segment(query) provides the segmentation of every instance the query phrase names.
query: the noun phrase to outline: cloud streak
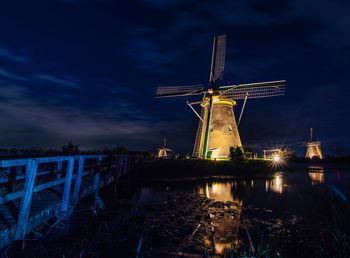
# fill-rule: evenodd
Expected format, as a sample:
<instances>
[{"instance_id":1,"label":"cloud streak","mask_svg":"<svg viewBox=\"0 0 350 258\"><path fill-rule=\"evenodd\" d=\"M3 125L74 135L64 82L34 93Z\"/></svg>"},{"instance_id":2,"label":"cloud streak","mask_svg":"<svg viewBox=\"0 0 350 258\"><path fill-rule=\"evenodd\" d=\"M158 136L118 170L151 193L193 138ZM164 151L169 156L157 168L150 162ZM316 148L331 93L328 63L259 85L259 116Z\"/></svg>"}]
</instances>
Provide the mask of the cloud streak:
<instances>
[{"instance_id":1,"label":"cloud streak","mask_svg":"<svg viewBox=\"0 0 350 258\"><path fill-rule=\"evenodd\" d=\"M29 63L32 61L29 58L19 55L16 54L8 48L6 48L2 46L0 46L0 58L2 58L16 62L23 63Z\"/></svg>"},{"instance_id":2,"label":"cloud streak","mask_svg":"<svg viewBox=\"0 0 350 258\"><path fill-rule=\"evenodd\" d=\"M70 81L56 77L51 75L45 74L36 74L32 77L34 78L49 82L54 84L61 85L73 88L79 89L80 87L76 82Z\"/></svg>"},{"instance_id":3,"label":"cloud streak","mask_svg":"<svg viewBox=\"0 0 350 258\"><path fill-rule=\"evenodd\" d=\"M27 78L22 76L16 75L7 70L0 67L0 77L2 77L6 79L16 80L21 81L27 81Z\"/></svg>"}]
</instances>

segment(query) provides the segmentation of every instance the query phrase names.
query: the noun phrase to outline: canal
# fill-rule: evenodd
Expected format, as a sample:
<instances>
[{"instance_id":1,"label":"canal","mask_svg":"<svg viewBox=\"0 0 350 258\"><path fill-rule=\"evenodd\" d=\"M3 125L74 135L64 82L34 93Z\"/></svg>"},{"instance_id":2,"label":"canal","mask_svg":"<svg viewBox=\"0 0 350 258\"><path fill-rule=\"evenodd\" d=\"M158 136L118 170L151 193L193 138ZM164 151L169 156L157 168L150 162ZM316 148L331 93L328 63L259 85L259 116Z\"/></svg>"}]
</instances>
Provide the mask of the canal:
<instances>
[{"instance_id":1,"label":"canal","mask_svg":"<svg viewBox=\"0 0 350 258\"><path fill-rule=\"evenodd\" d=\"M142 181L138 183L131 193L125 190L128 186L120 186L121 194L116 200L107 194L105 196L105 209L95 218L88 209L80 208L64 227L53 230L45 239L41 239L39 244L28 244L28 250L52 256L57 255L89 257L93 256L104 257L350 257L349 225L350 169L333 166L301 166L294 167L293 172L277 171L272 177L264 178L237 179L226 177L183 180ZM46 246L44 251L42 245Z\"/></svg>"}]
</instances>

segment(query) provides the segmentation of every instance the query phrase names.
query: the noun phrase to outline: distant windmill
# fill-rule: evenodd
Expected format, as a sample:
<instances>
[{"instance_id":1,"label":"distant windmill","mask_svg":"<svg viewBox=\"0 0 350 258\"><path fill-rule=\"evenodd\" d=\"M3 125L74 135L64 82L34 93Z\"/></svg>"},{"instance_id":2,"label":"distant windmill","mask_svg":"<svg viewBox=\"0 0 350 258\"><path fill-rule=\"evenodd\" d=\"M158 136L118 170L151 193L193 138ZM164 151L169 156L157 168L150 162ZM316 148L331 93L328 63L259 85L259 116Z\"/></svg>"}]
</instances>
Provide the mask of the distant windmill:
<instances>
[{"instance_id":1,"label":"distant windmill","mask_svg":"<svg viewBox=\"0 0 350 258\"><path fill-rule=\"evenodd\" d=\"M160 158L167 158L169 156L169 152L170 152L173 150L166 148L166 138L164 138L164 145L159 147L158 149L157 147L158 154L157 152L157 157Z\"/></svg>"},{"instance_id":2,"label":"distant windmill","mask_svg":"<svg viewBox=\"0 0 350 258\"><path fill-rule=\"evenodd\" d=\"M244 109L247 99L270 97L284 95L286 82L285 80L277 81L233 85L223 86L219 86L217 82L222 79L225 65L226 39L226 35L214 37L210 75L210 85L206 88L202 85L162 87L158 87L156 93L156 98L199 95L204 94L202 101L192 102L187 104L199 118L199 122L193 152L193 156L203 158L227 158L230 153L230 147L241 147L241 140L238 132L238 128ZM244 99L244 101L237 125L233 110L238 99ZM194 103L202 106L200 115L193 107Z\"/></svg>"},{"instance_id":3,"label":"distant windmill","mask_svg":"<svg viewBox=\"0 0 350 258\"><path fill-rule=\"evenodd\" d=\"M321 142L319 141L313 141L313 128L310 128L310 135L309 140L306 144L307 149L306 153L305 158L311 159L315 157L322 159L323 157L321 149Z\"/></svg>"}]
</instances>

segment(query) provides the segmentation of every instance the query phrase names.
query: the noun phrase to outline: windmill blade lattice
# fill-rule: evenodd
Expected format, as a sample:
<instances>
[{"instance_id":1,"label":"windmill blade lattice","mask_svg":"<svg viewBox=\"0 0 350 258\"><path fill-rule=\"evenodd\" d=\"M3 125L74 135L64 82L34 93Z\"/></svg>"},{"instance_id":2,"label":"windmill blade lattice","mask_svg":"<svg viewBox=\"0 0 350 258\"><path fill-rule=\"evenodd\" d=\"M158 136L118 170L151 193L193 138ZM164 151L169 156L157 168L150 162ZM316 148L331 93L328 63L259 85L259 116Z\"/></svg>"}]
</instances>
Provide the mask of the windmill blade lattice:
<instances>
[{"instance_id":1,"label":"windmill blade lattice","mask_svg":"<svg viewBox=\"0 0 350 258\"><path fill-rule=\"evenodd\" d=\"M268 97L281 96L285 94L285 89L286 83L285 79L280 81L275 81L258 83L244 84L235 85L227 86L220 87L221 92L220 93L220 97L224 98L236 100L241 99L245 99L248 93L248 98L252 99L253 98L261 98Z\"/></svg>"},{"instance_id":2,"label":"windmill blade lattice","mask_svg":"<svg viewBox=\"0 0 350 258\"><path fill-rule=\"evenodd\" d=\"M162 87L158 87L156 91L156 98L175 97L179 96L198 95L203 93L204 87L201 85L192 85L188 86L172 86Z\"/></svg>"},{"instance_id":3,"label":"windmill blade lattice","mask_svg":"<svg viewBox=\"0 0 350 258\"><path fill-rule=\"evenodd\" d=\"M213 78L211 78L214 82L219 79L222 79L225 65L226 45L226 35L222 35L215 38L213 54L212 59L212 68Z\"/></svg>"}]
</instances>

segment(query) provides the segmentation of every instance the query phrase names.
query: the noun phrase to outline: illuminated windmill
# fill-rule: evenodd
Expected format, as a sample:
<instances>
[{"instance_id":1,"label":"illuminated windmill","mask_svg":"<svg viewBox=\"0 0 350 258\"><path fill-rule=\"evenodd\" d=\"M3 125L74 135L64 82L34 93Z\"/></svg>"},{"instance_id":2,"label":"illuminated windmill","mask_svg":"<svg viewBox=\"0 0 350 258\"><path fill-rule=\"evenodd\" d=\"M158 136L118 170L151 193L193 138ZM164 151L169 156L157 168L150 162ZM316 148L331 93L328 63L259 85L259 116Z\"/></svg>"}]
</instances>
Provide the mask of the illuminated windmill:
<instances>
[{"instance_id":1,"label":"illuminated windmill","mask_svg":"<svg viewBox=\"0 0 350 258\"><path fill-rule=\"evenodd\" d=\"M311 159L315 157L321 159L323 158L321 150L321 142L319 141L314 141L312 140L313 136L313 128L310 128L310 136L309 140L306 145L307 149L306 153L305 158Z\"/></svg>"},{"instance_id":2,"label":"illuminated windmill","mask_svg":"<svg viewBox=\"0 0 350 258\"><path fill-rule=\"evenodd\" d=\"M158 154L157 152L157 157L163 159L168 158L169 154L172 150L166 147L166 138L164 138L164 145L159 147L158 149L157 147Z\"/></svg>"},{"instance_id":3,"label":"illuminated windmill","mask_svg":"<svg viewBox=\"0 0 350 258\"><path fill-rule=\"evenodd\" d=\"M193 153L193 157L206 158L225 158L229 157L230 151L230 147L241 147L241 142L238 130L238 126L242 116L247 99L270 97L284 95L286 82L285 80L277 81L221 86L218 85L218 81L222 80L225 63L226 41L226 35L214 37L210 75L210 86L206 88L202 85L163 87L158 87L156 93L156 98L199 95L203 94L202 101L187 103L199 118L199 123L196 136ZM234 113L234 108L238 99L245 99L242 108L237 125ZM201 112L199 115L193 107L194 104L201 104Z\"/></svg>"}]
</instances>

